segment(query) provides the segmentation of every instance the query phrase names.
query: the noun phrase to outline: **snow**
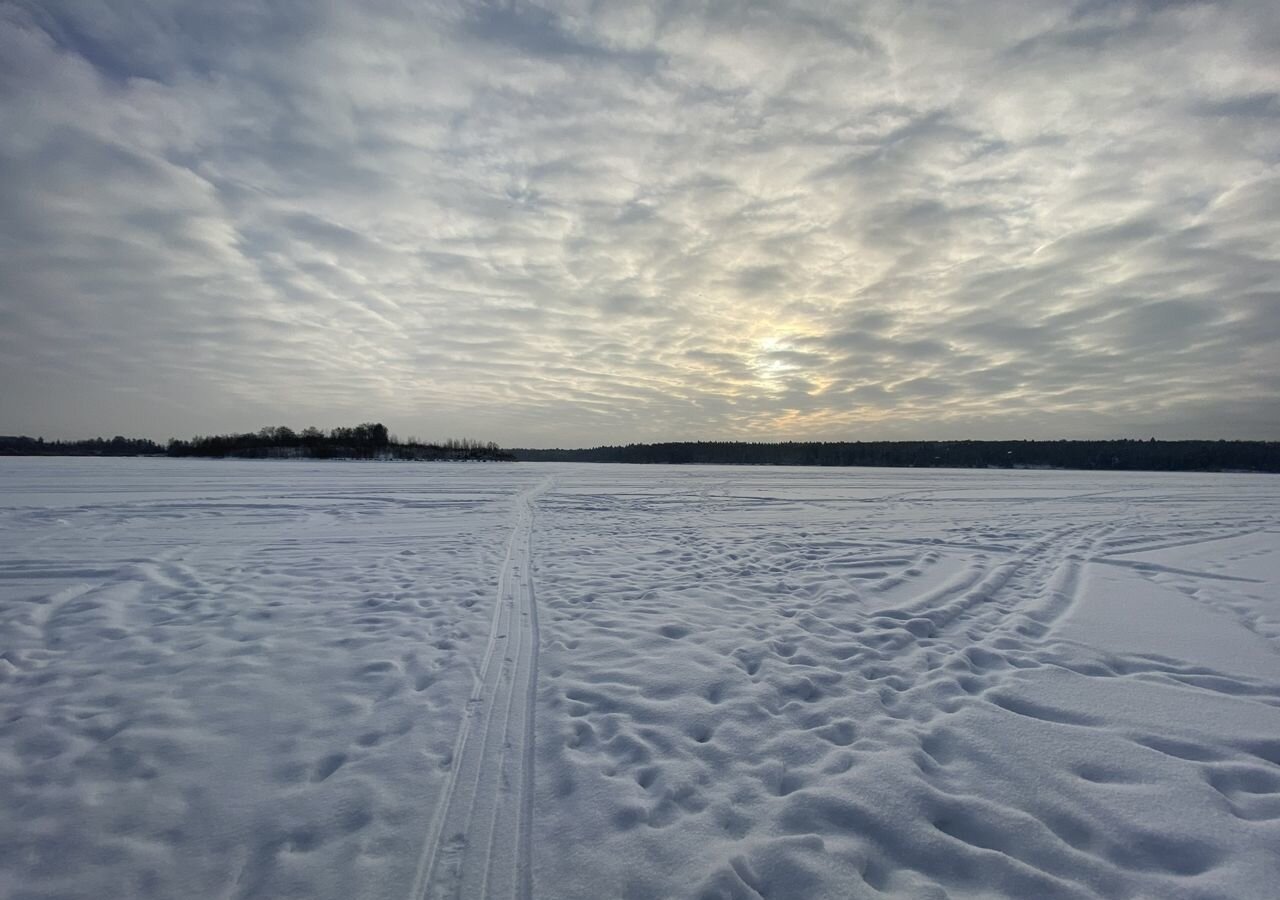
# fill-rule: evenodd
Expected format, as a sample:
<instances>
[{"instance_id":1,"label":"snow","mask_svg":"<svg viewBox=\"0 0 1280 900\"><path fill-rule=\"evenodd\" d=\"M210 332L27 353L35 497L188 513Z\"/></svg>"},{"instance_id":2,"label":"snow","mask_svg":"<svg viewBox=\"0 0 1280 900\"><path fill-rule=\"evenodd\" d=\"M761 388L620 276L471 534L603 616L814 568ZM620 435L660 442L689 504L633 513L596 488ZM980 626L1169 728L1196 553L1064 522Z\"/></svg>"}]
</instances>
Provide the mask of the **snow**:
<instances>
[{"instance_id":1,"label":"snow","mask_svg":"<svg viewBox=\"0 0 1280 900\"><path fill-rule=\"evenodd\" d=\"M0 897L371 898L1275 897L1280 861L1280 479L1248 475L502 464L419 464L36 458L0 460Z\"/></svg>"}]
</instances>

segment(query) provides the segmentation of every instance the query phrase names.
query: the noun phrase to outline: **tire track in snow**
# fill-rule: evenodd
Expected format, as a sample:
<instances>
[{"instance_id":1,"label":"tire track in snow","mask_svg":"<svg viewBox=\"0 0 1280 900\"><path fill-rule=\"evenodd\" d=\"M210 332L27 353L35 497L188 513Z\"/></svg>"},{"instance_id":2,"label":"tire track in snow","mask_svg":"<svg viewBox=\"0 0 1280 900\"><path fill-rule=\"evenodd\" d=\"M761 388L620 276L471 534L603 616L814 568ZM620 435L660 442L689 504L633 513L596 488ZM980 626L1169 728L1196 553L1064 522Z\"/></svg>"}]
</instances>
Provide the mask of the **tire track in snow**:
<instances>
[{"instance_id":1,"label":"tire track in snow","mask_svg":"<svg viewBox=\"0 0 1280 900\"><path fill-rule=\"evenodd\" d=\"M511 533L499 575L497 596L487 644L454 749L449 775L419 862L412 895L413 900L445 898L516 898L526 900L532 896L531 853L534 702L537 676L538 624L531 569L533 520L536 500L552 486L550 477L515 498Z\"/></svg>"}]
</instances>

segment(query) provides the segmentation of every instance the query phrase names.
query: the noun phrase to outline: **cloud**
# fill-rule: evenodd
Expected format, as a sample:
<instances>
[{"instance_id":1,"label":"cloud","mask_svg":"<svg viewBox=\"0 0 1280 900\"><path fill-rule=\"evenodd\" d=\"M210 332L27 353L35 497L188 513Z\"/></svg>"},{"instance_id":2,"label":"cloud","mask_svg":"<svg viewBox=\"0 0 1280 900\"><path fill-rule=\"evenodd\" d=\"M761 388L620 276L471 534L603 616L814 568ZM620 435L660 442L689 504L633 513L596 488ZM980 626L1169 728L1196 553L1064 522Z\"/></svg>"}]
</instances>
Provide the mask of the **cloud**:
<instances>
[{"instance_id":1,"label":"cloud","mask_svg":"<svg viewBox=\"0 0 1280 900\"><path fill-rule=\"evenodd\" d=\"M834 13L820 3L524 4L382 0L368 4L143 2L117 7L23 0L0 9L0 431L72 436L120 430L155 435L379 418L406 435L470 434L527 445L689 438L1049 437L1141 434L1280 438L1274 386L1280 375L1280 77L1274 63L1280 14L1268 3L860 4Z\"/></svg>"}]
</instances>

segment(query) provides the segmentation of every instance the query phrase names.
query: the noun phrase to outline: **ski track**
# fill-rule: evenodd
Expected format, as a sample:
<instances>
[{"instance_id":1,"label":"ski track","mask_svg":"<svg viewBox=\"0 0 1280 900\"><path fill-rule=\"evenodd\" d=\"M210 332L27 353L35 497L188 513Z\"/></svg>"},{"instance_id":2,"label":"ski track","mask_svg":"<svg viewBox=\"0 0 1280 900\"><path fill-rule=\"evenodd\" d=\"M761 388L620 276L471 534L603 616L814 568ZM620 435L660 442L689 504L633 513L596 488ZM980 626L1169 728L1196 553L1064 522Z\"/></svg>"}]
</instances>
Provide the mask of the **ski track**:
<instances>
[{"instance_id":1,"label":"ski track","mask_svg":"<svg viewBox=\"0 0 1280 900\"><path fill-rule=\"evenodd\" d=\"M532 539L536 499L550 488L550 478L515 498L510 538L500 572L487 646L465 711L442 801L425 846L411 897L435 900L450 898L531 898L532 890L531 857L534 699L537 679L538 628L532 573Z\"/></svg>"}]
</instances>

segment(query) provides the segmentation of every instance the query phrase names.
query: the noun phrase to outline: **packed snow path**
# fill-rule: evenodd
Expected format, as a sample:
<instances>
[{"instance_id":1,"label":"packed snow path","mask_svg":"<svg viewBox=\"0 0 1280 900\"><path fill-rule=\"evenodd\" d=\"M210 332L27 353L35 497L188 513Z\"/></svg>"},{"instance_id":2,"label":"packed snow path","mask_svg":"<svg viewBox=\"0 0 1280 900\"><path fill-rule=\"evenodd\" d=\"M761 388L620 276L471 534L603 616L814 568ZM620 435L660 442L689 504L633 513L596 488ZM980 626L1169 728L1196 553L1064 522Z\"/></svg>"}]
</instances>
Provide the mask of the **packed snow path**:
<instances>
[{"instance_id":1,"label":"packed snow path","mask_svg":"<svg viewBox=\"0 0 1280 900\"><path fill-rule=\"evenodd\" d=\"M427 842L415 884L414 897L429 900L531 898L531 861L534 695L537 679L538 629L531 556L535 501L550 485L549 478L516 498L510 539L499 577L498 590L484 656L466 709L442 803Z\"/></svg>"}]
</instances>

